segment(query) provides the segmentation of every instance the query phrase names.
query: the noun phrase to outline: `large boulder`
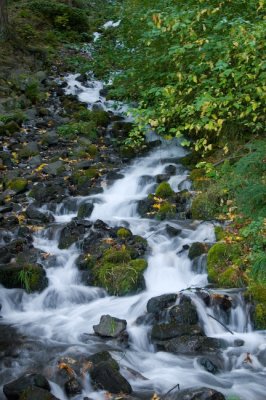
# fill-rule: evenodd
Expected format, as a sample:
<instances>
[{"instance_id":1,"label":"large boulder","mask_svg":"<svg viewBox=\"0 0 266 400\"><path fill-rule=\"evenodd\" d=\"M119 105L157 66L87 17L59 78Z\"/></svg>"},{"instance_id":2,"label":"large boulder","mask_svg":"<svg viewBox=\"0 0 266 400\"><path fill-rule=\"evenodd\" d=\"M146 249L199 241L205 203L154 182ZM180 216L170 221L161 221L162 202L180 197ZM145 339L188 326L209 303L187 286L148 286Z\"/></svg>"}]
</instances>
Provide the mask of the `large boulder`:
<instances>
[{"instance_id":1,"label":"large boulder","mask_svg":"<svg viewBox=\"0 0 266 400\"><path fill-rule=\"evenodd\" d=\"M58 398L53 395L48 391L38 387L29 387L29 388L24 390L21 394L19 398L19 400L59 400Z\"/></svg>"},{"instance_id":2,"label":"large boulder","mask_svg":"<svg viewBox=\"0 0 266 400\"><path fill-rule=\"evenodd\" d=\"M132 391L131 385L129 383L111 363L107 362L101 362L95 366L92 370L90 374L93 382L97 388L103 390L107 390L108 392L117 394L119 393L130 394Z\"/></svg>"},{"instance_id":3,"label":"large boulder","mask_svg":"<svg viewBox=\"0 0 266 400\"><path fill-rule=\"evenodd\" d=\"M169 313L171 320L177 323L182 324L194 325L198 323L198 316L196 308L189 297L184 295L182 295L180 299L179 305L174 306L170 309Z\"/></svg>"},{"instance_id":4,"label":"large boulder","mask_svg":"<svg viewBox=\"0 0 266 400\"><path fill-rule=\"evenodd\" d=\"M223 394L211 388L201 387L199 388L195 388L182 390L166 396L164 400L225 400L225 398Z\"/></svg>"},{"instance_id":5,"label":"large boulder","mask_svg":"<svg viewBox=\"0 0 266 400\"><path fill-rule=\"evenodd\" d=\"M154 297L149 300L147 304L147 309L148 313L158 313L167 308L171 306L176 302L177 298L178 297L176 293L172 293L170 294L166 294Z\"/></svg>"},{"instance_id":6,"label":"large boulder","mask_svg":"<svg viewBox=\"0 0 266 400\"><path fill-rule=\"evenodd\" d=\"M49 392L51 390L50 385L47 379L43 376L39 374L25 374L19 378L4 385L3 390L4 393L8 400L19 400L24 392L27 392L29 389L37 387Z\"/></svg>"},{"instance_id":7,"label":"large boulder","mask_svg":"<svg viewBox=\"0 0 266 400\"><path fill-rule=\"evenodd\" d=\"M170 322L172 323L167 323L157 324L153 326L151 333L151 339L154 341L159 341L166 340L181 336L188 335L203 335L203 333L201 329L198 325L187 325L179 324L175 322Z\"/></svg>"},{"instance_id":8,"label":"large boulder","mask_svg":"<svg viewBox=\"0 0 266 400\"><path fill-rule=\"evenodd\" d=\"M44 213L38 210L34 205L30 205L26 210L26 216L31 219L34 220L40 221L44 223L54 222L54 218L52 214L48 213Z\"/></svg>"},{"instance_id":9,"label":"large boulder","mask_svg":"<svg viewBox=\"0 0 266 400\"><path fill-rule=\"evenodd\" d=\"M111 316L109 315L103 315L100 320L99 324L93 326L94 331L97 335L105 337L110 337L115 338L119 336L126 330L127 322L126 320L122 320Z\"/></svg>"},{"instance_id":10,"label":"large boulder","mask_svg":"<svg viewBox=\"0 0 266 400\"><path fill-rule=\"evenodd\" d=\"M203 254L207 253L209 248L209 246L205 243L197 242L193 242L195 243L192 243L189 249L188 255L191 260L193 260Z\"/></svg>"},{"instance_id":11,"label":"large boulder","mask_svg":"<svg viewBox=\"0 0 266 400\"><path fill-rule=\"evenodd\" d=\"M14 264L10 263L12 264L0 265L0 284L8 288L19 288L24 289L28 292L40 291L46 288L48 283L48 280L46 276L46 272L40 264L26 264L22 265L18 264Z\"/></svg>"},{"instance_id":12,"label":"large boulder","mask_svg":"<svg viewBox=\"0 0 266 400\"><path fill-rule=\"evenodd\" d=\"M59 240L59 245L57 246L61 249L65 249L69 247L74 243L77 242L82 239L85 234L90 228L93 225L90 223L84 223L81 221L77 220L73 220L62 229Z\"/></svg>"},{"instance_id":13,"label":"large boulder","mask_svg":"<svg viewBox=\"0 0 266 400\"><path fill-rule=\"evenodd\" d=\"M215 353L219 350L226 347L226 343L224 340L220 339L196 335L193 336L189 335L184 335L168 340L157 342L158 349L162 350L176 354L191 355L197 355Z\"/></svg>"}]
</instances>

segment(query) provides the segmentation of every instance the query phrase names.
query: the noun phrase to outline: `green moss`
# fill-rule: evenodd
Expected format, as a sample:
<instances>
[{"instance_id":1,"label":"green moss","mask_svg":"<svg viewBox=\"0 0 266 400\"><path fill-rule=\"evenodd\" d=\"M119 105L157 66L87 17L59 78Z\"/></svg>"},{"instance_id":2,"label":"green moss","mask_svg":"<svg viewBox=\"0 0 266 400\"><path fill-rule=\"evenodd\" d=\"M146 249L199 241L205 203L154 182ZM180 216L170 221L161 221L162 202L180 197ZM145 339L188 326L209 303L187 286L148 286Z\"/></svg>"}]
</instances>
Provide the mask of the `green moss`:
<instances>
[{"instance_id":1,"label":"green moss","mask_svg":"<svg viewBox=\"0 0 266 400\"><path fill-rule=\"evenodd\" d=\"M207 178L203 169L195 168L190 173L190 178L193 183L194 188L197 190L201 190L209 186L210 182L211 181Z\"/></svg>"},{"instance_id":2,"label":"green moss","mask_svg":"<svg viewBox=\"0 0 266 400\"><path fill-rule=\"evenodd\" d=\"M92 140L96 139L97 135L97 127L94 121L91 121L87 122L72 122L58 127L57 131L59 135L68 137L69 139L74 138L79 135L83 135L87 137Z\"/></svg>"},{"instance_id":3,"label":"green moss","mask_svg":"<svg viewBox=\"0 0 266 400\"><path fill-rule=\"evenodd\" d=\"M126 263L130 261L131 259L130 252L126 249L122 249L118 250L113 248L109 248L104 254L103 261L107 263L117 263L121 264L122 263Z\"/></svg>"},{"instance_id":4,"label":"green moss","mask_svg":"<svg viewBox=\"0 0 266 400\"><path fill-rule=\"evenodd\" d=\"M157 186L155 193L155 196L163 198L168 198L174 195L175 193L171 187L169 183L165 182L163 182Z\"/></svg>"},{"instance_id":5,"label":"green moss","mask_svg":"<svg viewBox=\"0 0 266 400\"><path fill-rule=\"evenodd\" d=\"M256 330L257 329L261 329L265 330L266 328L266 303L260 303L256 305L255 312L255 321L254 321Z\"/></svg>"},{"instance_id":6,"label":"green moss","mask_svg":"<svg viewBox=\"0 0 266 400\"><path fill-rule=\"evenodd\" d=\"M224 239L226 235L224 229L220 226L215 226L214 230L215 232L216 241L220 241Z\"/></svg>"},{"instance_id":7,"label":"green moss","mask_svg":"<svg viewBox=\"0 0 266 400\"><path fill-rule=\"evenodd\" d=\"M207 265L209 280L223 287L243 287L246 283L246 278L242 271L240 266L241 262L240 255L241 257L241 250L239 245L235 244L217 243L209 249L207 260Z\"/></svg>"},{"instance_id":8,"label":"green moss","mask_svg":"<svg viewBox=\"0 0 266 400\"><path fill-rule=\"evenodd\" d=\"M15 178L17 179L10 180L7 184L7 188L12 190L16 192L17 193L22 193L26 191L27 190L28 182L26 179L22 178Z\"/></svg>"},{"instance_id":9,"label":"green moss","mask_svg":"<svg viewBox=\"0 0 266 400\"><path fill-rule=\"evenodd\" d=\"M25 147L20 150L19 150L18 154L19 158L25 158L25 159L39 154L39 152L31 149L32 148L30 148L26 146Z\"/></svg>"},{"instance_id":10,"label":"green moss","mask_svg":"<svg viewBox=\"0 0 266 400\"><path fill-rule=\"evenodd\" d=\"M138 259L136 260L132 260L128 262L120 264L116 264L111 262L104 262L101 266L97 267L96 278L96 283L105 288L110 294L115 295L126 295L135 292L143 287L143 273L147 266L146 260L142 259Z\"/></svg>"},{"instance_id":11,"label":"green moss","mask_svg":"<svg viewBox=\"0 0 266 400\"><path fill-rule=\"evenodd\" d=\"M204 192L198 194L194 198L192 202L191 209L192 217L193 219L208 220L215 219L217 216L220 210L221 193L214 185L208 190Z\"/></svg>"},{"instance_id":12,"label":"green moss","mask_svg":"<svg viewBox=\"0 0 266 400\"><path fill-rule=\"evenodd\" d=\"M97 178L99 175L98 169L93 167L86 170L79 170L74 172L71 176L71 180L72 180L74 184L81 185L85 184L85 183L94 178Z\"/></svg>"},{"instance_id":13,"label":"green moss","mask_svg":"<svg viewBox=\"0 0 266 400\"><path fill-rule=\"evenodd\" d=\"M118 228L117 235L118 237L122 239L128 238L128 237L132 236L132 235L131 231L125 228L120 228L119 230Z\"/></svg>"}]
</instances>

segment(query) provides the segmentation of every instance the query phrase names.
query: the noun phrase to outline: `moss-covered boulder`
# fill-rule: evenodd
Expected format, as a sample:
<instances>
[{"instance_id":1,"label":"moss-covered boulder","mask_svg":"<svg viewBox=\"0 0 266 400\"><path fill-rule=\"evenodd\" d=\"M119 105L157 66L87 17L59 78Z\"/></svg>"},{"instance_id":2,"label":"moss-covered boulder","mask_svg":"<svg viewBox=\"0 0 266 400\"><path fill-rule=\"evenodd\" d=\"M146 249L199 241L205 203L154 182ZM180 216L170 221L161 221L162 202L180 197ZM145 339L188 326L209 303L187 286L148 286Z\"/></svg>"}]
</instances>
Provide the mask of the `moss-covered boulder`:
<instances>
[{"instance_id":1,"label":"moss-covered boulder","mask_svg":"<svg viewBox=\"0 0 266 400\"><path fill-rule=\"evenodd\" d=\"M260 283L252 281L249 286L247 294L250 296L254 305L252 316L254 324L255 329L261 329L265 330L266 328L266 284L264 283Z\"/></svg>"},{"instance_id":2,"label":"moss-covered boulder","mask_svg":"<svg viewBox=\"0 0 266 400\"><path fill-rule=\"evenodd\" d=\"M147 261L143 259L131 259L130 251L125 248L119 249L112 248L105 251L102 259L96 263L92 269L92 275L94 284L96 284L106 289L109 294L121 296L134 293L142 289L144 289L145 285L143 274L147 266Z\"/></svg>"},{"instance_id":3,"label":"moss-covered boulder","mask_svg":"<svg viewBox=\"0 0 266 400\"><path fill-rule=\"evenodd\" d=\"M219 215L219 212L221 204L222 195L218 189L213 185L210 189L200 192L199 191L192 201L191 209L192 219L207 220L217 219Z\"/></svg>"},{"instance_id":4,"label":"moss-covered boulder","mask_svg":"<svg viewBox=\"0 0 266 400\"><path fill-rule=\"evenodd\" d=\"M28 186L28 182L26 179L22 178L16 178L7 182L7 188L16 192L17 194L22 193L26 191Z\"/></svg>"},{"instance_id":5,"label":"moss-covered boulder","mask_svg":"<svg viewBox=\"0 0 266 400\"><path fill-rule=\"evenodd\" d=\"M205 244L207 243L196 242L192 243L189 249L188 257L192 260L207 252L208 250L208 246Z\"/></svg>"},{"instance_id":6,"label":"moss-covered boulder","mask_svg":"<svg viewBox=\"0 0 266 400\"><path fill-rule=\"evenodd\" d=\"M208 253L207 260L207 267L209 279L211 282L216 284L222 287L244 287L247 283L246 277L241 267L241 247L237 244L229 244L220 242L212 246Z\"/></svg>"},{"instance_id":7,"label":"moss-covered boulder","mask_svg":"<svg viewBox=\"0 0 266 400\"><path fill-rule=\"evenodd\" d=\"M7 288L19 288L24 289L28 292L32 292L44 290L48 283L45 272L40 264L7 264L0 266L0 283Z\"/></svg>"},{"instance_id":8,"label":"moss-covered boulder","mask_svg":"<svg viewBox=\"0 0 266 400\"><path fill-rule=\"evenodd\" d=\"M156 189L155 194L155 196L165 199L170 197L174 195L175 193L171 187L169 183L165 182L161 182Z\"/></svg>"}]
</instances>

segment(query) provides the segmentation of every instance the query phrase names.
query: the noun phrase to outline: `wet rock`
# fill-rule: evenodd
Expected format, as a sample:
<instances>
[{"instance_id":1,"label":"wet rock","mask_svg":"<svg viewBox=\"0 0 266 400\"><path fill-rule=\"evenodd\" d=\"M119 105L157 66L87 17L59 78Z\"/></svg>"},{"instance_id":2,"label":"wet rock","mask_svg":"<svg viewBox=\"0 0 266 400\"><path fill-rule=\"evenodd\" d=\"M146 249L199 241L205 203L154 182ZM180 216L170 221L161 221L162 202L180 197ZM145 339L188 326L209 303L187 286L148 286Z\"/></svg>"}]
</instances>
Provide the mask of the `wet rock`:
<instances>
[{"instance_id":1,"label":"wet rock","mask_svg":"<svg viewBox=\"0 0 266 400\"><path fill-rule=\"evenodd\" d=\"M108 362L101 362L95 366L91 372L91 378L93 382L97 387L99 389L106 390L111 393L120 393L129 394L133 391L128 381L121 375L119 371L115 368Z\"/></svg>"},{"instance_id":2,"label":"wet rock","mask_svg":"<svg viewBox=\"0 0 266 400\"><path fill-rule=\"evenodd\" d=\"M103 362L109 362L111 365L112 363L113 368L119 371L119 365L112 357L109 352L105 351L102 351L89 356L88 359L89 362L92 363L92 368Z\"/></svg>"},{"instance_id":3,"label":"wet rock","mask_svg":"<svg viewBox=\"0 0 266 400\"><path fill-rule=\"evenodd\" d=\"M157 342L158 349L162 350L176 354L192 355L203 354L216 353L219 349L226 348L226 343L224 340L202 336L195 336L186 335L178 337L165 341Z\"/></svg>"},{"instance_id":4,"label":"wet rock","mask_svg":"<svg viewBox=\"0 0 266 400\"><path fill-rule=\"evenodd\" d=\"M211 295L211 302L213 306L217 306L218 307L225 312L228 312L233 306L232 302L232 298L225 294L220 294L216 293Z\"/></svg>"},{"instance_id":5,"label":"wet rock","mask_svg":"<svg viewBox=\"0 0 266 400\"><path fill-rule=\"evenodd\" d=\"M200 357L198 361L201 366L208 372L215 375L216 374L218 373L220 369L214 360L213 360L208 357Z\"/></svg>"},{"instance_id":6,"label":"wet rock","mask_svg":"<svg viewBox=\"0 0 266 400\"><path fill-rule=\"evenodd\" d=\"M127 322L126 320L122 320L111 316L109 315L102 315L100 321L99 325L94 325L93 328L94 332L99 336L117 338L123 332L126 330Z\"/></svg>"},{"instance_id":7,"label":"wet rock","mask_svg":"<svg viewBox=\"0 0 266 400\"><path fill-rule=\"evenodd\" d=\"M178 297L176 293L171 293L173 294L167 294L159 296L154 297L149 300L147 304L147 309L148 313L158 313L166 308L170 307L172 305L176 302L177 298Z\"/></svg>"},{"instance_id":8,"label":"wet rock","mask_svg":"<svg viewBox=\"0 0 266 400\"><path fill-rule=\"evenodd\" d=\"M49 175L56 176L61 174L64 170L64 165L63 161L59 160L44 166L43 171L45 173Z\"/></svg>"},{"instance_id":9,"label":"wet rock","mask_svg":"<svg viewBox=\"0 0 266 400\"><path fill-rule=\"evenodd\" d=\"M258 360L265 368L266 366L266 348L261 350L260 350L257 355Z\"/></svg>"},{"instance_id":10,"label":"wet rock","mask_svg":"<svg viewBox=\"0 0 266 400\"><path fill-rule=\"evenodd\" d=\"M89 229L92 224L90 222L87 227L86 225L81 223L78 221L72 221L62 229L60 236L58 247L61 249L65 249L71 246L73 243L77 242L82 239L87 230Z\"/></svg>"},{"instance_id":11,"label":"wet rock","mask_svg":"<svg viewBox=\"0 0 266 400\"><path fill-rule=\"evenodd\" d=\"M29 142L29 143L22 147L22 149L18 152L20 158L24 158L25 159L34 156L38 155L39 151L39 146L37 142Z\"/></svg>"},{"instance_id":12,"label":"wet rock","mask_svg":"<svg viewBox=\"0 0 266 400\"><path fill-rule=\"evenodd\" d=\"M211 388L202 387L200 388L195 388L183 390L176 392L165 397L166 400L226 400L223 394Z\"/></svg>"},{"instance_id":13,"label":"wet rock","mask_svg":"<svg viewBox=\"0 0 266 400\"><path fill-rule=\"evenodd\" d=\"M88 160L84 160L79 162L75 165L75 170L85 170L89 169L92 165L92 161Z\"/></svg>"},{"instance_id":14,"label":"wet rock","mask_svg":"<svg viewBox=\"0 0 266 400\"><path fill-rule=\"evenodd\" d=\"M171 237L173 237L177 236L181 234L182 230L174 227L168 224L166 224L166 230L167 234Z\"/></svg>"},{"instance_id":15,"label":"wet rock","mask_svg":"<svg viewBox=\"0 0 266 400\"><path fill-rule=\"evenodd\" d=\"M48 146L54 146L58 144L59 138L58 134L55 132L51 132L44 134L42 137L42 143Z\"/></svg>"},{"instance_id":16,"label":"wet rock","mask_svg":"<svg viewBox=\"0 0 266 400\"><path fill-rule=\"evenodd\" d=\"M29 292L40 291L47 287L48 281L46 277L46 273L40 264L27 264L23 265L15 264L7 264L3 265L0 265L0 284L8 288L18 288L25 289Z\"/></svg>"},{"instance_id":17,"label":"wet rock","mask_svg":"<svg viewBox=\"0 0 266 400\"><path fill-rule=\"evenodd\" d=\"M46 183L41 182L34 185L28 196L35 198L34 199L41 204L44 204L55 200L58 202L62 201L65 196L65 192L64 183L58 180L57 181L51 182L44 182Z\"/></svg>"},{"instance_id":18,"label":"wet rock","mask_svg":"<svg viewBox=\"0 0 266 400\"><path fill-rule=\"evenodd\" d=\"M35 168L42 164L42 159L40 155L35 155L37 156L33 156L29 161L29 165L33 167L34 168Z\"/></svg>"},{"instance_id":19,"label":"wet rock","mask_svg":"<svg viewBox=\"0 0 266 400\"><path fill-rule=\"evenodd\" d=\"M203 333L200 327L196 325L188 325L178 324L175 322L170 322L172 323L167 323L157 324L153 326L151 333L151 340L153 341L162 340L166 340L181 336L188 335L203 335Z\"/></svg>"},{"instance_id":20,"label":"wet rock","mask_svg":"<svg viewBox=\"0 0 266 400\"><path fill-rule=\"evenodd\" d=\"M168 175L175 175L176 173L176 166L174 165L169 165L165 167L164 172Z\"/></svg>"},{"instance_id":21,"label":"wet rock","mask_svg":"<svg viewBox=\"0 0 266 400\"><path fill-rule=\"evenodd\" d=\"M194 325L198 323L198 316L196 308L189 297L182 295L180 301L179 305L174 306L170 309L169 313L171 320L177 323L182 324Z\"/></svg>"},{"instance_id":22,"label":"wet rock","mask_svg":"<svg viewBox=\"0 0 266 400\"><path fill-rule=\"evenodd\" d=\"M135 322L137 326L142 325L150 325L155 323L156 321L155 315L151 313L147 313L147 314L139 316L136 320Z\"/></svg>"},{"instance_id":23,"label":"wet rock","mask_svg":"<svg viewBox=\"0 0 266 400\"><path fill-rule=\"evenodd\" d=\"M80 383L77 378L73 377L66 382L64 386L65 388L66 393L70 396L74 396L82 393L82 387Z\"/></svg>"},{"instance_id":24,"label":"wet rock","mask_svg":"<svg viewBox=\"0 0 266 400\"><path fill-rule=\"evenodd\" d=\"M86 83L88 80L88 78L86 74L81 74L75 79L79 82L82 83Z\"/></svg>"},{"instance_id":25,"label":"wet rock","mask_svg":"<svg viewBox=\"0 0 266 400\"><path fill-rule=\"evenodd\" d=\"M32 205L30 205L26 210L26 214L28 218L35 220L38 220L44 223L49 223L54 221L54 219L53 215L48 213L44 213L40 211Z\"/></svg>"},{"instance_id":26,"label":"wet rock","mask_svg":"<svg viewBox=\"0 0 266 400\"><path fill-rule=\"evenodd\" d=\"M168 174L160 174L156 176L156 182L158 183L162 183L168 181L170 177Z\"/></svg>"},{"instance_id":27,"label":"wet rock","mask_svg":"<svg viewBox=\"0 0 266 400\"><path fill-rule=\"evenodd\" d=\"M197 257L198 257L203 254L208 252L208 246L205 244L207 243L194 242L196 243L192 243L192 244L190 247L188 255L191 260L193 260Z\"/></svg>"},{"instance_id":28,"label":"wet rock","mask_svg":"<svg viewBox=\"0 0 266 400\"><path fill-rule=\"evenodd\" d=\"M24 392L34 387L40 388L46 391L50 391L50 385L47 379L43 376L39 374L25 374L19 378L11 382L10 382L3 387L3 391L8 400L19 400Z\"/></svg>"},{"instance_id":29,"label":"wet rock","mask_svg":"<svg viewBox=\"0 0 266 400\"><path fill-rule=\"evenodd\" d=\"M207 307L209 307L211 303L211 298L210 293L201 289L196 291L197 296L204 302Z\"/></svg>"},{"instance_id":30,"label":"wet rock","mask_svg":"<svg viewBox=\"0 0 266 400\"><path fill-rule=\"evenodd\" d=\"M48 391L41 388L35 387L31 387L23 391L19 398L19 400L59 400L58 398L53 395Z\"/></svg>"},{"instance_id":31,"label":"wet rock","mask_svg":"<svg viewBox=\"0 0 266 400\"><path fill-rule=\"evenodd\" d=\"M90 217L94 208L94 205L91 203L84 203L79 206L78 211L77 217L80 218L86 218Z\"/></svg>"}]
</instances>

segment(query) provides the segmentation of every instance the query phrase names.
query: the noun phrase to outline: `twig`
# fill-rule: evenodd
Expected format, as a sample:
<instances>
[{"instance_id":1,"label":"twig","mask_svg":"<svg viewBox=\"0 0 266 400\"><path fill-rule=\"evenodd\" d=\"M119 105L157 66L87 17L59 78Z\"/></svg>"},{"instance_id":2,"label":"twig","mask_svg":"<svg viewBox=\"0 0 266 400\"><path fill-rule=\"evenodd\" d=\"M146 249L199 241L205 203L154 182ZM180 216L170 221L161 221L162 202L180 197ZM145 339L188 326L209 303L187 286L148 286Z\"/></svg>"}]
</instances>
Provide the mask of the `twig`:
<instances>
[{"instance_id":1,"label":"twig","mask_svg":"<svg viewBox=\"0 0 266 400\"><path fill-rule=\"evenodd\" d=\"M207 315L216 321L224 327L227 331L233 335L234 335L234 332L233 332L224 324L216 318L209 314L207 314Z\"/></svg>"},{"instance_id":2,"label":"twig","mask_svg":"<svg viewBox=\"0 0 266 400\"><path fill-rule=\"evenodd\" d=\"M166 393L161 397L161 400L163 399L171 392L177 387L179 391L180 389L180 384L179 383L177 384L173 387Z\"/></svg>"}]
</instances>

